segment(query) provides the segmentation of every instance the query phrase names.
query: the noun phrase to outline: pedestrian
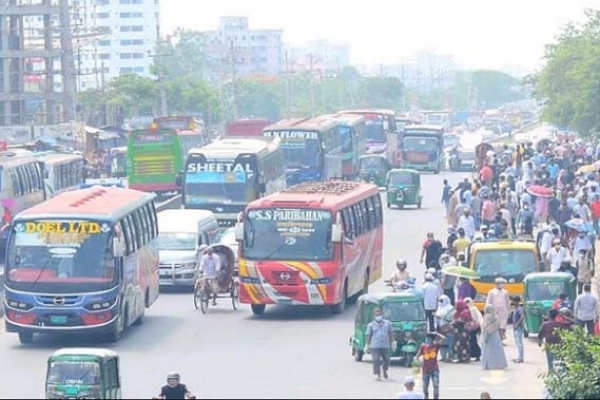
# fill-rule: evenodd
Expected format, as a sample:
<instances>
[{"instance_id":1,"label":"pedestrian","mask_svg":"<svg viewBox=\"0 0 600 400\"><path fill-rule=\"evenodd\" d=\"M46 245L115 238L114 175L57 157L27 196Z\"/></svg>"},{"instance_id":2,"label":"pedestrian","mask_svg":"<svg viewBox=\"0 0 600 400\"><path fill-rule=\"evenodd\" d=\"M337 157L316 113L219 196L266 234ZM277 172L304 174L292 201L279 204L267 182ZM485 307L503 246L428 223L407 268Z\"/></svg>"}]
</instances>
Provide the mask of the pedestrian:
<instances>
[{"instance_id":1,"label":"pedestrian","mask_svg":"<svg viewBox=\"0 0 600 400\"><path fill-rule=\"evenodd\" d=\"M586 284L591 284L592 279L594 274L595 267L593 262L589 254L589 252L582 248L582 253L580 259L576 262L577 270L578 294L581 294L583 290L583 286Z\"/></svg>"},{"instance_id":2,"label":"pedestrian","mask_svg":"<svg viewBox=\"0 0 600 400\"><path fill-rule=\"evenodd\" d=\"M452 188L449 184L447 179L443 179L443 186L441 202L444 204L446 212L446 217L449 213L450 205L450 201L452 193L451 192Z\"/></svg>"},{"instance_id":3,"label":"pedestrian","mask_svg":"<svg viewBox=\"0 0 600 400\"><path fill-rule=\"evenodd\" d=\"M374 321L370 322L367 327L367 352L371 353L373 361L373 373L377 381L381 381L383 369L383 379L388 379L388 370L390 363L390 352L391 344L394 340L394 332L391 322L383 318L383 313L381 309L374 310Z\"/></svg>"},{"instance_id":4,"label":"pedestrian","mask_svg":"<svg viewBox=\"0 0 600 400\"><path fill-rule=\"evenodd\" d=\"M439 399L439 385L440 373L438 361L438 354L442 346L446 339L445 336L436 332L431 332L426 335L425 342L420 347L416 355L416 359L418 360L422 358L422 365L421 370L422 374L424 398L429 400L429 390L430 382L433 386L433 399Z\"/></svg>"},{"instance_id":5,"label":"pedestrian","mask_svg":"<svg viewBox=\"0 0 600 400\"><path fill-rule=\"evenodd\" d=\"M459 228L458 231L458 238L454 241L452 246L453 250L453 253L456 257L459 253L463 253L466 252L471 242L466 236L466 232L465 232L464 228Z\"/></svg>"},{"instance_id":6,"label":"pedestrian","mask_svg":"<svg viewBox=\"0 0 600 400\"><path fill-rule=\"evenodd\" d=\"M410 400L414 399L418 400L421 399L425 399L424 394L420 392L414 391L415 384L415 380L413 376L409 376L404 379L405 390L397 395L396 399L406 400Z\"/></svg>"},{"instance_id":7,"label":"pedestrian","mask_svg":"<svg viewBox=\"0 0 600 400\"><path fill-rule=\"evenodd\" d=\"M504 287L507 282L506 279L500 277L495 279L496 287L488 292L486 301L486 305L492 305L500 324L499 328L502 341L506 341L506 331L510 310L510 306L509 293Z\"/></svg>"},{"instance_id":8,"label":"pedestrian","mask_svg":"<svg viewBox=\"0 0 600 400\"><path fill-rule=\"evenodd\" d=\"M457 226L459 230L463 229L467 238L472 241L475 235L476 230L475 229L475 221L473 217L470 213L470 208L466 208L463 212L463 215L459 218Z\"/></svg>"},{"instance_id":9,"label":"pedestrian","mask_svg":"<svg viewBox=\"0 0 600 400\"><path fill-rule=\"evenodd\" d=\"M548 252L545 259L549 262L550 266L550 272L556 272L558 271L563 260L568 257L568 252L566 248L562 244L560 239L555 238L553 241L553 246Z\"/></svg>"},{"instance_id":10,"label":"pedestrian","mask_svg":"<svg viewBox=\"0 0 600 400\"><path fill-rule=\"evenodd\" d=\"M467 304L462 299L456 302L456 311L454 315L453 328L454 343L453 344L453 362L468 363L470 362L470 335L466 325L472 321L471 313Z\"/></svg>"},{"instance_id":11,"label":"pedestrian","mask_svg":"<svg viewBox=\"0 0 600 400\"><path fill-rule=\"evenodd\" d=\"M458 295L457 299L460 300L465 300L466 298L470 298L472 299L476 297L477 293L476 289L475 288L470 282L468 278L461 277L459 280Z\"/></svg>"},{"instance_id":12,"label":"pedestrian","mask_svg":"<svg viewBox=\"0 0 600 400\"><path fill-rule=\"evenodd\" d=\"M512 360L515 363L524 363L524 334L525 330L524 325L524 312L523 308L521 304L521 298L518 296L514 296L511 301L513 308L512 319L513 329L515 344L518 351L518 357Z\"/></svg>"},{"instance_id":13,"label":"pedestrian","mask_svg":"<svg viewBox=\"0 0 600 400\"><path fill-rule=\"evenodd\" d=\"M507 368L507 362L500 334L500 330L501 322L496 313L494 306L489 304L485 306L484 313L484 321L482 325L482 351L481 362L484 370L494 370Z\"/></svg>"},{"instance_id":14,"label":"pedestrian","mask_svg":"<svg viewBox=\"0 0 600 400\"><path fill-rule=\"evenodd\" d=\"M421 288L424 298L424 306L426 317L427 318L429 331L431 332L435 331L434 315L435 315L438 305L438 300L443 293L439 286L433 282L434 278L431 274L425 274L425 282Z\"/></svg>"},{"instance_id":15,"label":"pedestrian","mask_svg":"<svg viewBox=\"0 0 600 400\"><path fill-rule=\"evenodd\" d=\"M445 340L441 350L442 362L451 362L453 346L453 338L452 325L454 318L455 310L451 303L449 298L445 295L441 295L438 300L438 305L435 316L437 331L443 335L445 335Z\"/></svg>"},{"instance_id":16,"label":"pedestrian","mask_svg":"<svg viewBox=\"0 0 600 400\"><path fill-rule=\"evenodd\" d=\"M599 306L597 298L592 295L591 290L591 284L585 284L583 287L583 293L577 296L574 306L574 312L576 321L579 326L585 327L589 335L594 336L594 327L595 323L598 319Z\"/></svg>"},{"instance_id":17,"label":"pedestrian","mask_svg":"<svg viewBox=\"0 0 600 400\"><path fill-rule=\"evenodd\" d=\"M476 360L474 361L480 361L481 353L481 349L479 345L479 337L481 333L481 327L483 323L483 317L480 311L474 306L472 298L468 297L463 300L468 305L471 316L473 323L473 329L470 330L470 356Z\"/></svg>"},{"instance_id":18,"label":"pedestrian","mask_svg":"<svg viewBox=\"0 0 600 400\"><path fill-rule=\"evenodd\" d=\"M432 231L427 233L427 238L423 245L420 263L424 263L426 269L431 263L437 264L441 255L443 254L443 246L440 241L436 240Z\"/></svg>"},{"instance_id":19,"label":"pedestrian","mask_svg":"<svg viewBox=\"0 0 600 400\"><path fill-rule=\"evenodd\" d=\"M549 318L547 321L543 322L538 333L538 347L544 345L544 350L546 354L548 371L554 371L554 362L555 358L551 346L554 345L560 344L561 340L559 333L559 329L568 329L564 324L557 321L557 317L559 313L558 310L553 309L549 311Z\"/></svg>"},{"instance_id":20,"label":"pedestrian","mask_svg":"<svg viewBox=\"0 0 600 400\"><path fill-rule=\"evenodd\" d=\"M442 270L442 278L441 283L444 296L445 294L450 300L452 305L455 306L455 291L454 289L456 285L457 279L456 277L451 275L447 274Z\"/></svg>"}]
</instances>

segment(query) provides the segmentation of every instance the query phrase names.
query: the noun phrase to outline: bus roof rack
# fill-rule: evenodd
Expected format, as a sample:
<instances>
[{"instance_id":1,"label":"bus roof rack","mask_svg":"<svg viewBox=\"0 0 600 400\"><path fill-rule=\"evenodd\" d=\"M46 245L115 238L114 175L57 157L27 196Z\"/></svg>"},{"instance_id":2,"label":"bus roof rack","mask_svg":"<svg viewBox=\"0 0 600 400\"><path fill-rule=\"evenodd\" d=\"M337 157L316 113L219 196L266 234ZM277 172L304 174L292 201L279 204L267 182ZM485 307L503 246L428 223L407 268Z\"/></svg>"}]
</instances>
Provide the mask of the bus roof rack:
<instances>
[{"instance_id":1,"label":"bus roof rack","mask_svg":"<svg viewBox=\"0 0 600 400\"><path fill-rule=\"evenodd\" d=\"M301 193L324 194L344 194L354 190L360 187L361 183L348 181L336 180L331 181L319 182L308 182L299 184L286 189L281 192L286 193Z\"/></svg>"}]
</instances>

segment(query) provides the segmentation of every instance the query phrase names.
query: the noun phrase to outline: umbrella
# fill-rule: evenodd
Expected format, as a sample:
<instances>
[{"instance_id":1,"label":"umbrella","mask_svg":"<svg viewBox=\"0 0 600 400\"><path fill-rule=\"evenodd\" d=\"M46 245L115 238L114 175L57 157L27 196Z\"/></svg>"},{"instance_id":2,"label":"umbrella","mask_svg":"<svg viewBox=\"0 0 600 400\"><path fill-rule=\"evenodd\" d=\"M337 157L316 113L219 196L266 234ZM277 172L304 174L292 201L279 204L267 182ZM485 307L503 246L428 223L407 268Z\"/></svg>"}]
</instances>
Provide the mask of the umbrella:
<instances>
[{"instance_id":1,"label":"umbrella","mask_svg":"<svg viewBox=\"0 0 600 400\"><path fill-rule=\"evenodd\" d=\"M580 167L577 171L577 174L584 174L594 172L598 169L595 163L590 165L588 165Z\"/></svg>"},{"instance_id":2,"label":"umbrella","mask_svg":"<svg viewBox=\"0 0 600 400\"><path fill-rule=\"evenodd\" d=\"M461 278L478 279L479 275L475 271L465 267L459 266L448 266L443 269L443 273L447 275L455 276Z\"/></svg>"},{"instance_id":3,"label":"umbrella","mask_svg":"<svg viewBox=\"0 0 600 400\"><path fill-rule=\"evenodd\" d=\"M594 229L592 224L580 218L573 218L565 223L565 226L572 229L576 230L580 232L590 232L590 233L594 232Z\"/></svg>"},{"instance_id":4,"label":"umbrella","mask_svg":"<svg viewBox=\"0 0 600 400\"><path fill-rule=\"evenodd\" d=\"M528 193L534 196L541 197L551 197L555 194L552 188L548 188L540 185L533 185L526 188L526 189Z\"/></svg>"}]
</instances>

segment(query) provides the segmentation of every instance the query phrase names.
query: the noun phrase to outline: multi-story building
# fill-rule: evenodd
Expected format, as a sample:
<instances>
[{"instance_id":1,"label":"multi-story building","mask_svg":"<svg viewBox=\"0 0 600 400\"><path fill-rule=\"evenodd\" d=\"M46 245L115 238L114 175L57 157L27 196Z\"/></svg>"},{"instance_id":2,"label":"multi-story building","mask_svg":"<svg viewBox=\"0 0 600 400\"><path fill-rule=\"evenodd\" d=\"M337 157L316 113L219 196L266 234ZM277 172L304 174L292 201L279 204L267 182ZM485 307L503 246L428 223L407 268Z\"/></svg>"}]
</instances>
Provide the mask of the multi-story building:
<instances>
[{"instance_id":1,"label":"multi-story building","mask_svg":"<svg viewBox=\"0 0 600 400\"><path fill-rule=\"evenodd\" d=\"M207 78L214 82L222 82L231 79L234 72L237 77L244 77L256 75L266 75L271 76L278 75L282 68L282 30L272 29L249 29L248 17L221 17L218 30L204 32L205 44L204 54L210 71Z\"/></svg>"},{"instance_id":2,"label":"multi-story building","mask_svg":"<svg viewBox=\"0 0 600 400\"><path fill-rule=\"evenodd\" d=\"M346 44L335 44L323 39L312 42L305 46L288 46L285 51L285 62L288 64L283 67L287 70L307 70L312 68L327 74L335 73L347 66L351 65L350 60L350 47Z\"/></svg>"},{"instance_id":3,"label":"multi-story building","mask_svg":"<svg viewBox=\"0 0 600 400\"><path fill-rule=\"evenodd\" d=\"M78 71L80 89L87 89L109 81L113 78L123 74L135 73L146 76L152 75L151 67L153 63L159 34L159 22L160 0L71 0L74 8L79 7L79 13L94 26L94 36L83 44L76 54L79 58L76 63Z\"/></svg>"}]
</instances>

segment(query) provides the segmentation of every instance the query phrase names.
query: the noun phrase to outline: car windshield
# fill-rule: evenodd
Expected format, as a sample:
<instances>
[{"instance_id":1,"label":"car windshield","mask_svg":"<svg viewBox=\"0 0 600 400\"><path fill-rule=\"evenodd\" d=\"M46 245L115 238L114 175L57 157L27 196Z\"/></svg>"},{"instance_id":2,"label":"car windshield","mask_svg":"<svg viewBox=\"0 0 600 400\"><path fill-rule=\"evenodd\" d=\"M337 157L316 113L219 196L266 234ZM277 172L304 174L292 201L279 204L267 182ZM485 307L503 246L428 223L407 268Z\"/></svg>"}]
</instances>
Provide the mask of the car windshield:
<instances>
[{"instance_id":1,"label":"car windshield","mask_svg":"<svg viewBox=\"0 0 600 400\"><path fill-rule=\"evenodd\" d=\"M158 242L159 250L195 250L198 239L197 235L190 233L181 233L165 232L161 232L158 237Z\"/></svg>"},{"instance_id":2,"label":"car windshield","mask_svg":"<svg viewBox=\"0 0 600 400\"><path fill-rule=\"evenodd\" d=\"M544 282L527 282L527 296L526 301L553 301L559 298L560 294L567 292L567 287L566 282L559 282L548 281Z\"/></svg>"},{"instance_id":3,"label":"car windshield","mask_svg":"<svg viewBox=\"0 0 600 400\"><path fill-rule=\"evenodd\" d=\"M412 152L423 152L432 153L438 151L438 143L437 139L432 138L412 137L406 137L403 142L404 144L404 150Z\"/></svg>"},{"instance_id":4,"label":"car windshield","mask_svg":"<svg viewBox=\"0 0 600 400\"><path fill-rule=\"evenodd\" d=\"M243 256L249 259L256 260L309 260L314 261L331 259L333 255L333 247L331 242L332 220L331 212L318 209L269 208L271 209L255 209L248 211L244 227Z\"/></svg>"},{"instance_id":5,"label":"car windshield","mask_svg":"<svg viewBox=\"0 0 600 400\"><path fill-rule=\"evenodd\" d=\"M320 168L322 163L321 160L321 155L322 151L320 139L308 139L298 140L294 138L282 138L282 147L284 154L286 168Z\"/></svg>"},{"instance_id":6,"label":"car windshield","mask_svg":"<svg viewBox=\"0 0 600 400\"><path fill-rule=\"evenodd\" d=\"M392 322L417 321L425 321L425 312L423 303L414 301L416 302L392 302L384 304L382 308L383 312L384 318Z\"/></svg>"},{"instance_id":7,"label":"car windshield","mask_svg":"<svg viewBox=\"0 0 600 400\"><path fill-rule=\"evenodd\" d=\"M532 250L521 249L523 250L514 249L488 250L480 249L475 252L474 257L474 261L475 269L479 275L482 282L493 283L496 277L501 277L518 282L522 282L527 273L537 272L536 253Z\"/></svg>"},{"instance_id":8,"label":"car windshield","mask_svg":"<svg viewBox=\"0 0 600 400\"><path fill-rule=\"evenodd\" d=\"M391 173L389 179L389 185L412 185L413 183L413 175L412 175L408 173Z\"/></svg>"},{"instance_id":9,"label":"car windshield","mask_svg":"<svg viewBox=\"0 0 600 400\"><path fill-rule=\"evenodd\" d=\"M50 363L47 379L48 383L54 384L75 385L95 385L101 383L101 369L99 363L91 361L83 361L79 362L73 361L55 361Z\"/></svg>"},{"instance_id":10,"label":"car windshield","mask_svg":"<svg viewBox=\"0 0 600 400\"><path fill-rule=\"evenodd\" d=\"M112 226L107 223L85 220L37 220L33 221L19 221L14 224L8 251L8 280L17 283L32 283L32 288L38 283L107 283L116 281L118 275L115 269L115 262L112 249Z\"/></svg>"}]
</instances>

